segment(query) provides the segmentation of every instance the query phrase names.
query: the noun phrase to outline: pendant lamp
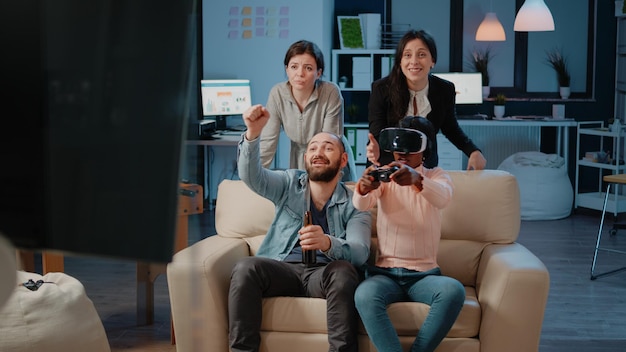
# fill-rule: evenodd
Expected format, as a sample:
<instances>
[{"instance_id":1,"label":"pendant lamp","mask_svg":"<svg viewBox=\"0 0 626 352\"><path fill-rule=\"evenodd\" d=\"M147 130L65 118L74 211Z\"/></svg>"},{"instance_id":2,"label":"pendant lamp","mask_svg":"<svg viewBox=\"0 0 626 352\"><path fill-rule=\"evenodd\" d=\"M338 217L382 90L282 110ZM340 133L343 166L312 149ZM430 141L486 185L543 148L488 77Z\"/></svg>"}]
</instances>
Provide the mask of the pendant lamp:
<instances>
[{"instance_id":1,"label":"pendant lamp","mask_svg":"<svg viewBox=\"0 0 626 352\"><path fill-rule=\"evenodd\" d=\"M555 27L553 17L549 9L543 0L526 0L517 13L514 24L514 31L524 32L535 31L554 31Z\"/></svg>"},{"instance_id":2,"label":"pendant lamp","mask_svg":"<svg viewBox=\"0 0 626 352\"><path fill-rule=\"evenodd\" d=\"M476 33L475 40L478 41L505 41L506 37L503 26L499 21L495 12L488 12L483 20L479 26Z\"/></svg>"}]
</instances>

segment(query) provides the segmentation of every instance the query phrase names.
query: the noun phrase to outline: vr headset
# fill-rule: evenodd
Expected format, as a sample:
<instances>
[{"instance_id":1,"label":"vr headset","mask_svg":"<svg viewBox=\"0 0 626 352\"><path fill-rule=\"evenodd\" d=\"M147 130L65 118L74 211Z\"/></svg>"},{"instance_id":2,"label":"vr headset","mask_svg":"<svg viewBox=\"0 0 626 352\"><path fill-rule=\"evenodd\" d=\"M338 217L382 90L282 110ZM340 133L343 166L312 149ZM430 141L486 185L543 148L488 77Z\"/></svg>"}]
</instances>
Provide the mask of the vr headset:
<instances>
[{"instance_id":1,"label":"vr headset","mask_svg":"<svg viewBox=\"0 0 626 352\"><path fill-rule=\"evenodd\" d=\"M427 136L422 132L417 130L404 128L385 128L380 132L379 139L379 144L382 150L389 152L409 153L414 154L424 152L427 146Z\"/></svg>"}]
</instances>

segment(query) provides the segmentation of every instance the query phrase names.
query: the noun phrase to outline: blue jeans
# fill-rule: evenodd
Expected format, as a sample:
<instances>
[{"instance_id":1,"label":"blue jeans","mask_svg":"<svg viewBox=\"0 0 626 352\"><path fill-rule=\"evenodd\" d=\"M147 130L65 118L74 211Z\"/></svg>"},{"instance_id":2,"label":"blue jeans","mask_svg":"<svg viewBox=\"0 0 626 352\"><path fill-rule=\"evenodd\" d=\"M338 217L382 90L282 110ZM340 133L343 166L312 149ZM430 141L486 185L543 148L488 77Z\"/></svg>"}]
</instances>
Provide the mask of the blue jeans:
<instances>
[{"instance_id":1,"label":"blue jeans","mask_svg":"<svg viewBox=\"0 0 626 352\"><path fill-rule=\"evenodd\" d=\"M455 279L441 275L440 269L436 268L425 272L419 272L403 268L384 268L369 266L366 275L366 279L358 287L355 293L355 303L369 337L379 352L402 352L400 341L385 308L392 303L411 301L424 303L430 306L430 310L414 341L410 351L415 352L434 351L453 325L463 305L465 298L465 291L463 285Z\"/></svg>"}]
</instances>

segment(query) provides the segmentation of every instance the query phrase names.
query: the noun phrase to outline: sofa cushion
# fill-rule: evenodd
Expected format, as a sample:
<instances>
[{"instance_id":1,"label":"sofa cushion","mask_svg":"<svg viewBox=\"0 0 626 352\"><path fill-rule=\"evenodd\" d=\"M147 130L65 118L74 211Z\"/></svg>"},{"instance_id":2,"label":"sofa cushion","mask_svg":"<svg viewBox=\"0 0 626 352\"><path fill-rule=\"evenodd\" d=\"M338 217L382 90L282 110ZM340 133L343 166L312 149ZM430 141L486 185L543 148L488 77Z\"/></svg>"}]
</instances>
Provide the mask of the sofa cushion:
<instances>
[{"instance_id":1,"label":"sofa cushion","mask_svg":"<svg viewBox=\"0 0 626 352\"><path fill-rule=\"evenodd\" d=\"M390 305L387 309L390 318L399 335L404 336L416 336L418 332L429 312L429 306L423 303L409 302L398 302ZM478 335L482 315L480 306L474 288L466 287L466 298L462 309L453 326L446 336L450 337L474 337Z\"/></svg>"},{"instance_id":2,"label":"sofa cushion","mask_svg":"<svg viewBox=\"0 0 626 352\"><path fill-rule=\"evenodd\" d=\"M298 297L272 297L263 299L262 312L262 319L261 330L270 331L293 332L320 333L327 334L327 314L326 300L320 298Z\"/></svg>"},{"instance_id":3,"label":"sofa cushion","mask_svg":"<svg viewBox=\"0 0 626 352\"><path fill-rule=\"evenodd\" d=\"M274 218L275 212L275 207L273 203L267 199L260 196L252 191L243 181L237 180L223 180L218 187L218 194L215 212L215 222L216 232L223 237L232 237L239 238L252 237L260 235L265 235Z\"/></svg>"},{"instance_id":4,"label":"sofa cushion","mask_svg":"<svg viewBox=\"0 0 626 352\"><path fill-rule=\"evenodd\" d=\"M273 297L263 299L263 308L261 331L317 333L327 334L326 300L318 298L292 297ZM416 336L417 332L424 321L429 311L429 306L421 303L409 302L399 302L389 305L388 310L390 318L400 335ZM477 337L481 319L481 310L474 288L466 286L466 300L459 316L447 336L452 337ZM367 334L361 322L359 329L361 334Z\"/></svg>"}]
</instances>

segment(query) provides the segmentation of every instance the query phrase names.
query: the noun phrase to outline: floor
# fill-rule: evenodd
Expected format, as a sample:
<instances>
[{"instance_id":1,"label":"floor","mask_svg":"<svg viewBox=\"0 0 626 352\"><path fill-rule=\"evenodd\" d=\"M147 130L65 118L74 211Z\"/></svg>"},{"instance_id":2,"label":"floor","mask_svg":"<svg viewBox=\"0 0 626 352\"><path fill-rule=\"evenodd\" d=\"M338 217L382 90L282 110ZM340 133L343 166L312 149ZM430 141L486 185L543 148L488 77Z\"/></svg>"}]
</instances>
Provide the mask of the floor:
<instances>
[{"instance_id":1,"label":"floor","mask_svg":"<svg viewBox=\"0 0 626 352\"><path fill-rule=\"evenodd\" d=\"M598 211L578 208L569 218L551 221L522 221L521 231L518 242L526 246L544 262L551 274L551 289L545 315L540 346L540 352L568 351L605 352L624 351L626 344L626 271L590 281L590 268L600 216ZM101 317L113 351L148 351L175 352L175 346L170 343L170 318L166 276L161 274L155 282L155 323L147 326L136 326L135 283L135 263L113 259L66 257L66 272L82 282ZM190 225L190 243L214 233L213 213L208 211L201 215L193 216ZM597 263L599 272L613 268L622 263L626 265L626 257L604 252ZM626 247L626 230L614 236L605 235L606 245ZM612 216L608 216L606 226L611 226Z\"/></svg>"}]
</instances>

